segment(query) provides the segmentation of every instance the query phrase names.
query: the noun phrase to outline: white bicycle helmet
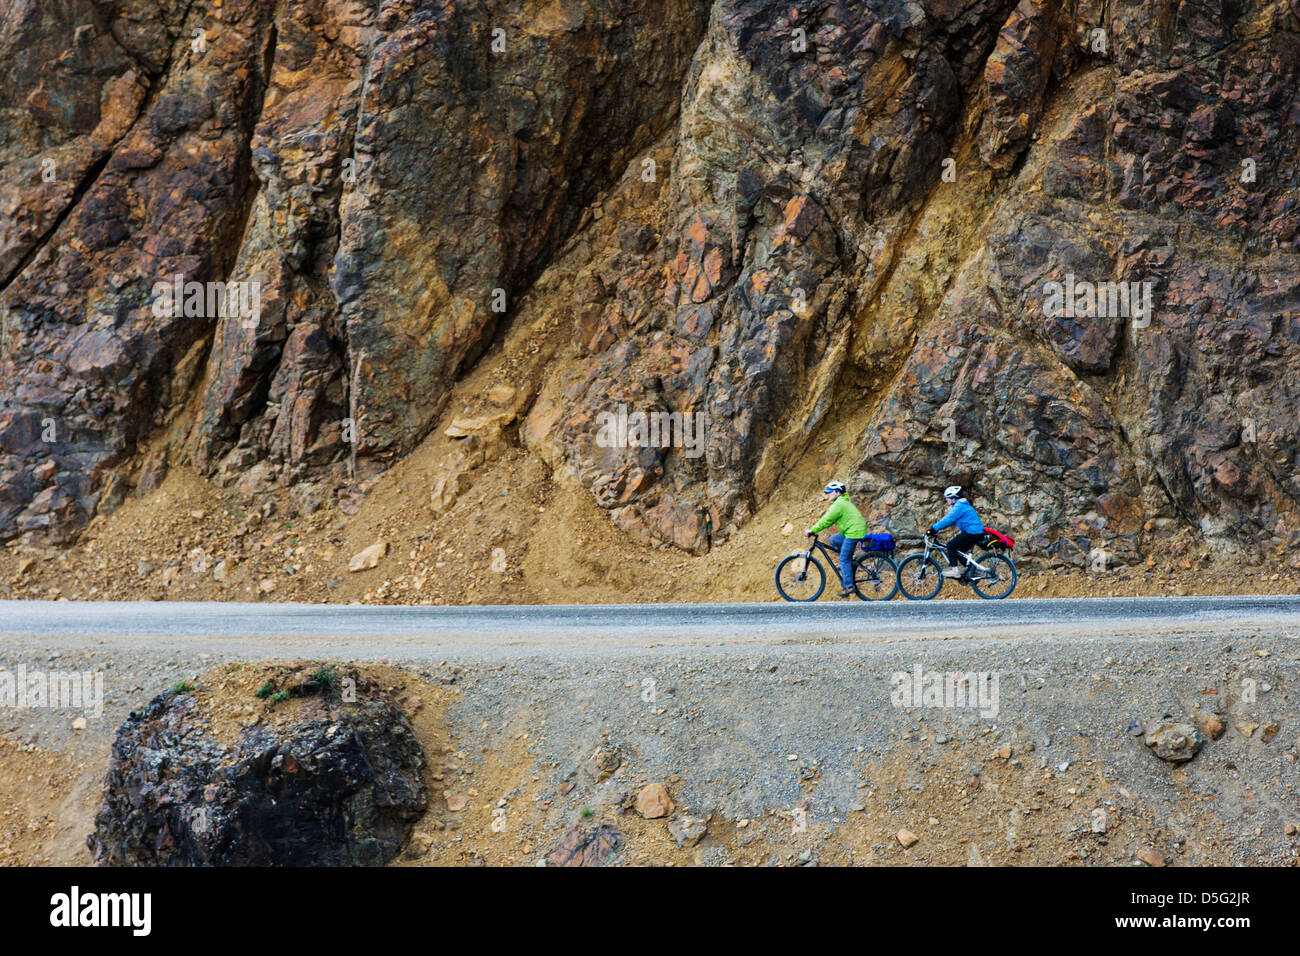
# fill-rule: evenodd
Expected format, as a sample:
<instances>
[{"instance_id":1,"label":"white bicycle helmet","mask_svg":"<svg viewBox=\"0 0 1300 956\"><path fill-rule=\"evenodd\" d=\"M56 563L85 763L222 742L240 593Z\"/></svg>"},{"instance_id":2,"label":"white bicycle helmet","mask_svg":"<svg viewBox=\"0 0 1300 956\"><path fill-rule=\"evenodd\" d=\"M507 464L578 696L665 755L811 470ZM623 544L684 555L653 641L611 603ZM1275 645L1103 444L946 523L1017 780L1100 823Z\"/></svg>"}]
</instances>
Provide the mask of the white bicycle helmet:
<instances>
[{"instance_id":1,"label":"white bicycle helmet","mask_svg":"<svg viewBox=\"0 0 1300 956\"><path fill-rule=\"evenodd\" d=\"M943 494L945 499L953 499L960 498L962 493L962 487L959 485L952 485L945 489Z\"/></svg>"},{"instance_id":2,"label":"white bicycle helmet","mask_svg":"<svg viewBox=\"0 0 1300 956\"><path fill-rule=\"evenodd\" d=\"M846 487L844 483L839 481L831 481L826 486L823 493L837 492L842 494L846 492Z\"/></svg>"}]
</instances>

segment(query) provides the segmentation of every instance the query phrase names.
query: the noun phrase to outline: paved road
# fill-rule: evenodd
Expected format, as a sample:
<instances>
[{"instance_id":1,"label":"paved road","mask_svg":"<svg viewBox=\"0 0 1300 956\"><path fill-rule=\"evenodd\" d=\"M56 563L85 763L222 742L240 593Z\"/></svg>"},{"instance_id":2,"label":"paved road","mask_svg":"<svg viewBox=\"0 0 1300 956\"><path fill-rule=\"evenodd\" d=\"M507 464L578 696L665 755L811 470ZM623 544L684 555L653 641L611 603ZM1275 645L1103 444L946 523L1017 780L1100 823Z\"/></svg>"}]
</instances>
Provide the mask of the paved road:
<instances>
[{"instance_id":1,"label":"paved road","mask_svg":"<svg viewBox=\"0 0 1300 956\"><path fill-rule=\"evenodd\" d=\"M417 647L498 647L508 646L612 648L632 646L736 643L861 642L928 639L1030 637L1095 637L1224 634L1265 630L1275 634L1300 630L1300 595L1272 596L1072 599L1027 599L1008 602L959 601L821 604L806 606L783 603L753 604L414 607L283 604L145 603L0 601L0 642L51 647L87 643L120 646L246 648L348 647L375 656L401 655Z\"/></svg>"}]
</instances>

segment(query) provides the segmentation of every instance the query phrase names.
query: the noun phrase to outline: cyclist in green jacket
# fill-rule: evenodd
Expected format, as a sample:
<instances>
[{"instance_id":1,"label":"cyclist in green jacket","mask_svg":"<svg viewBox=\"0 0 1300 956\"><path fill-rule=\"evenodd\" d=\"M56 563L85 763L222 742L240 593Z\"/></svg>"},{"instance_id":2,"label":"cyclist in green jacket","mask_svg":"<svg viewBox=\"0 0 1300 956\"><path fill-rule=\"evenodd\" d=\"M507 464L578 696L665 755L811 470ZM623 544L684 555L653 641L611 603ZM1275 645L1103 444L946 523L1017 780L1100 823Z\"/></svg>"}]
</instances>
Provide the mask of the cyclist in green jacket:
<instances>
[{"instance_id":1,"label":"cyclist in green jacket","mask_svg":"<svg viewBox=\"0 0 1300 956\"><path fill-rule=\"evenodd\" d=\"M832 481L824 489L824 497L832 503L816 524L804 533L810 537L833 524L837 525L837 532L828 540L828 545L839 552L839 565L842 589L838 597L845 598L851 596L853 584L852 557L858 544L866 535L866 522L861 513L847 498L845 485L838 481Z\"/></svg>"}]
</instances>

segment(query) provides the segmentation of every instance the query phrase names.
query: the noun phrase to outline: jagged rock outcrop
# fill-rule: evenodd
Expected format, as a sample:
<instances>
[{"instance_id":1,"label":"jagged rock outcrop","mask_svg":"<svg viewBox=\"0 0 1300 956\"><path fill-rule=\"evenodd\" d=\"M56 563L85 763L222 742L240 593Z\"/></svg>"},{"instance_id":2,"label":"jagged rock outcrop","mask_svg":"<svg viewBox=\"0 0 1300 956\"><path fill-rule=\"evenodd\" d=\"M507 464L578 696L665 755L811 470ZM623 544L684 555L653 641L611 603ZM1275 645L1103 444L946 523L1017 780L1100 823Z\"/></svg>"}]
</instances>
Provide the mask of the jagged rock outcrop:
<instances>
[{"instance_id":1,"label":"jagged rock outcrop","mask_svg":"<svg viewBox=\"0 0 1300 956\"><path fill-rule=\"evenodd\" d=\"M670 173L640 225L598 264L576 298L598 316L594 337L581 336L590 358L569 383L551 382L533 416L551 416L554 406L566 407L549 429L536 424L526 431L536 446L587 485L629 533L696 551L707 549L711 528L723 534L765 499L836 400L859 305L882 280L917 208L936 179L962 110L963 88L975 81L1000 21L991 2L928 15L916 4L882 5L878 17L841 3L735 3L717 4L688 82ZM705 453L694 458L665 447L619 448L600 443L595 417L619 404L647 412L700 414L706 430Z\"/></svg>"},{"instance_id":2,"label":"jagged rock outcrop","mask_svg":"<svg viewBox=\"0 0 1300 956\"><path fill-rule=\"evenodd\" d=\"M62 541L98 509L108 479L151 437L165 439L173 457L233 477L265 458L289 481L344 458L370 472L412 447L431 428L452 380L490 341L496 325L595 197L670 121L705 17L703 4L605 0L576 4L408 2L262 4L255 2L99 5L83 0L60 18L41 18L36 2L8 7L0 48L8 68L1 110L24 120L6 146L6 179L22 183L5 207L14 220L0 231L0 254L14 264L8 278L0 408L0 537L34 531ZM159 317L155 285L176 276L186 283L256 283L255 307L225 316L206 303ZM49 185L37 178L53 140L85 160L67 161ZM193 387L199 388L192 430L160 433L185 410ZM66 116L32 111L49 100L65 107Z\"/></svg>"},{"instance_id":3,"label":"jagged rock outcrop","mask_svg":"<svg viewBox=\"0 0 1300 956\"><path fill-rule=\"evenodd\" d=\"M583 0L494 4L425 0L108 4L74 0L45 16L32 1L10 4L0 40L4 58L0 263L7 309L0 363L0 538L29 532L63 540L137 478L147 446L231 479L262 461L285 483L345 468L363 478L411 449L437 423L451 388L503 328L558 323L573 333L511 409L521 442L591 495L632 538L702 552L762 507L820 430L834 429L839 472L880 511L932 513L937 486L969 484L991 523L1006 524L1057 561L1078 563L1095 550L1134 555L1158 526L1189 525L1220 547L1276 548L1300 534L1294 401L1300 388L1300 15L1286 0L1233 3L1075 0L868 0ZM156 316L153 284L177 274L196 281L259 282L258 316ZM602 426L622 407L677 429L671 442L610 442ZM453 467L440 493L443 507L455 498Z\"/></svg>"},{"instance_id":4,"label":"jagged rock outcrop","mask_svg":"<svg viewBox=\"0 0 1300 956\"><path fill-rule=\"evenodd\" d=\"M889 391L878 420L884 448L863 447L863 484L896 505L886 488L899 476L944 475L971 486L1001 521L1035 533L1027 543L1075 564L1098 547L1131 557L1148 522L1164 517L1189 522L1215 544L1281 545L1300 525L1290 464L1300 450L1288 426L1298 379L1296 322L1300 317L1300 212L1294 197L1300 171L1294 160L1299 124L1300 37L1286 5L1256 5L1228 18L1216 8L1185 5L1153 30L1140 26L1151 5L1127 2L1099 27L1110 41L1103 59L1092 53L1094 38L1072 55L1092 58L1057 89L1062 108L981 228L981 235ZM1150 284L1149 315L1086 306L1092 289L1108 284ZM1078 280L1075 315L1050 314L1046 283Z\"/></svg>"},{"instance_id":5,"label":"jagged rock outcrop","mask_svg":"<svg viewBox=\"0 0 1300 956\"><path fill-rule=\"evenodd\" d=\"M282 674L258 707L269 712L255 724L241 717L237 743L223 739L234 731L231 701L200 700L203 693L221 695L220 690L182 688L159 696L125 722L115 738L102 806L88 843L96 863L109 865L210 866L378 865L392 861L409 835L412 823L427 809L427 793L420 776L424 753L406 716L375 684L354 672L302 666ZM276 717L276 708L299 706L291 717Z\"/></svg>"}]
</instances>

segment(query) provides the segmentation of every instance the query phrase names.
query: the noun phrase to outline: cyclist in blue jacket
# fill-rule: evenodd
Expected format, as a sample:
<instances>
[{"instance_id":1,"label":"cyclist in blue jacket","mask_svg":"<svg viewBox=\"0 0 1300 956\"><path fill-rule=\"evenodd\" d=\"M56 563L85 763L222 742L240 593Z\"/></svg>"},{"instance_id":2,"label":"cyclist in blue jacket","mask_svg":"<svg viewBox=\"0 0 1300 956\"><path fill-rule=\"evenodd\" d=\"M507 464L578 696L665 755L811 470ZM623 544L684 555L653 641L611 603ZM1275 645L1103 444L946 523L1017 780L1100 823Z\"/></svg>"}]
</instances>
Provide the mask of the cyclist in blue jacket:
<instances>
[{"instance_id":1,"label":"cyclist in blue jacket","mask_svg":"<svg viewBox=\"0 0 1300 956\"><path fill-rule=\"evenodd\" d=\"M956 525L958 532L947 544L947 551L950 567L943 571L943 577L956 579L966 573L965 560L959 552L969 553L984 537L984 524L973 507L962 495L962 486L954 485L945 489L944 497L949 507L947 514L929 529L932 535L945 528Z\"/></svg>"}]
</instances>

